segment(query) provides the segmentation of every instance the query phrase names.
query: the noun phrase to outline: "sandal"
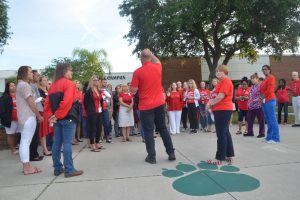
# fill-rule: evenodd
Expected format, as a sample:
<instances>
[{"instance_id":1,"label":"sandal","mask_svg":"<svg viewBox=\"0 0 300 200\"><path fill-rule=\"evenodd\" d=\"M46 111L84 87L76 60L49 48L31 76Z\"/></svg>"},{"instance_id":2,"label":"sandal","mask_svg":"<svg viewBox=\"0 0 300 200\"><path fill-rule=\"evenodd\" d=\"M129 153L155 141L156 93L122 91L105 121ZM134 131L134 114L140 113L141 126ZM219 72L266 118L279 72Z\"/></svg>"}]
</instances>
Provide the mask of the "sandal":
<instances>
[{"instance_id":1,"label":"sandal","mask_svg":"<svg viewBox=\"0 0 300 200\"><path fill-rule=\"evenodd\" d=\"M94 152L100 152L100 150L98 149L94 149L94 148L89 151Z\"/></svg>"},{"instance_id":2,"label":"sandal","mask_svg":"<svg viewBox=\"0 0 300 200\"><path fill-rule=\"evenodd\" d=\"M226 157L225 160L227 162L230 164L234 161L233 160L231 157Z\"/></svg>"},{"instance_id":3,"label":"sandal","mask_svg":"<svg viewBox=\"0 0 300 200\"><path fill-rule=\"evenodd\" d=\"M36 174L42 172L42 170L36 167L34 167L34 169L33 167L31 171L26 171L28 172L24 171L23 172L24 175Z\"/></svg>"},{"instance_id":4,"label":"sandal","mask_svg":"<svg viewBox=\"0 0 300 200\"><path fill-rule=\"evenodd\" d=\"M18 155L20 153L18 152L20 151L16 150L11 153L14 155Z\"/></svg>"},{"instance_id":5,"label":"sandal","mask_svg":"<svg viewBox=\"0 0 300 200\"><path fill-rule=\"evenodd\" d=\"M240 130L236 132L236 135L238 135L242 134L242 130L241 132Z\"/></svg>"}]
</instances>

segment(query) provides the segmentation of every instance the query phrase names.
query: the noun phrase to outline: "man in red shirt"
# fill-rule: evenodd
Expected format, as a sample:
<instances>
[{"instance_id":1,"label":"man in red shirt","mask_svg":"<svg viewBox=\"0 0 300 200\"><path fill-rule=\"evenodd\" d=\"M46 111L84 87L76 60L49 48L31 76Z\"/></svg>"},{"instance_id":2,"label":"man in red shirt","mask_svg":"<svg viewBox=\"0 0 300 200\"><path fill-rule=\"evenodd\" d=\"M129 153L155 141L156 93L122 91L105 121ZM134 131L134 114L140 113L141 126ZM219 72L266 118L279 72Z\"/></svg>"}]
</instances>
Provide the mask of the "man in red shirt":
<instances>
[{"instance_id":1,"label":"man in red shirt","mask_svg":"<svg viewBox=\"0 0 300 200\"><path fill-rule=\"evenodd\" d=\"M143 129L145 135L145 139L146 147L148 155L145 160L147 163L155 164L156 160L155 143L153 134L154 130L154 122L157 129L161 136L166 149L167 154L169 155L168 160L176 160L172 140L168 131L166 127L165 120L165 110L164 106L165 102L162 85L162 68L161 63L157 57L153 55L149 49L144 49L141 53L141 60L142 66L134 72L131 84L131 90L134 94L138 89L139 93L139 106L141 121Z\"/></svg>"},{"instance_id":2,"label":"man in red shirt","mask_svg":"<svg viewBox=\"0 0 300 200\"><path fill-rule=\"evenodd\" d=\"M300 81L298 72L292 72L292 81L290 83L290 88L292 96L292 102L294 113L295 119L295 123L291 126L294 127L300 127Z\"/></svg>"}]
</instances>

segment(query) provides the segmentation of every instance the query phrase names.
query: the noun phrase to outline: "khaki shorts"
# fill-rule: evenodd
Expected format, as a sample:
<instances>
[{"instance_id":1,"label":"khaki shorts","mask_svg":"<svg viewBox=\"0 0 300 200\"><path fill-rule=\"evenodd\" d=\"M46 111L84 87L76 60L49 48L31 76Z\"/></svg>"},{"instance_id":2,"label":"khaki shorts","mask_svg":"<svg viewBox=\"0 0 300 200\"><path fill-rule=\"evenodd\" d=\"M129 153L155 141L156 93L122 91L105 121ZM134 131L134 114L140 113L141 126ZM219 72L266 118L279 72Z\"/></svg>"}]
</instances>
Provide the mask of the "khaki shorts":
<instances>
[{"instance_id":1,"label":"khaki shorts","mask_svg":"<svg viewBox=\"0 0 300 200\"><path fill-rule=\"evenodd\" d=\"M10 128L6 127L5 126L6 134L10 135L11 134L20 133L22 130L21 126L19 125L17 121L12 121L11 124Z\"/></svg>"}]
</instances>

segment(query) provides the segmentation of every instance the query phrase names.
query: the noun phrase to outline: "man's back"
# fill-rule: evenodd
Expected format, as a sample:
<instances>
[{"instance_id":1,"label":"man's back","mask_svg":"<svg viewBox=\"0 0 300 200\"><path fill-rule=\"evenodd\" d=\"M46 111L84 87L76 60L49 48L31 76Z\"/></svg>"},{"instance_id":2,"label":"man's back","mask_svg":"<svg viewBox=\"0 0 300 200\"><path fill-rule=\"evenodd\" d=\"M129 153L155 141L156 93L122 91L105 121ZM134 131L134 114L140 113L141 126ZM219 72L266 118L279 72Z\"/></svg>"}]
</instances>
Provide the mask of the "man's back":
<instances>
[{"instance_id":1,"label":"man's back","mask_svg":"<svg viewBox=\"0 0 300 200\"><path fill-rule=\"evenodd\" d=\"M137 87L139 91L139 110L148 110L159 106L163 104L164 104L163 90L162 85L162 68L160 63L156 63L154 64L150 62L145 62L142 67L138 68L134 73L133 78L131 84L133 87Z\"/></svg>"}]
</instances>

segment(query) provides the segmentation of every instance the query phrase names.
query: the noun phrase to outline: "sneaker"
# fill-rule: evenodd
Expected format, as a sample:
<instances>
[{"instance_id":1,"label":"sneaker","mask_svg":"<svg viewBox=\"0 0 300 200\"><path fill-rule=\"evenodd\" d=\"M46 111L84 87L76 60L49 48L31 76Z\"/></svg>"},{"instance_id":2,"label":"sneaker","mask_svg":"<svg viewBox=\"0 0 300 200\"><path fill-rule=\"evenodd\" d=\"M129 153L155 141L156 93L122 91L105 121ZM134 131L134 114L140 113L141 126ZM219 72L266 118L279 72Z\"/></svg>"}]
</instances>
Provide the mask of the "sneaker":
<instances>
[{"instance_id":1,"label":"sneaker","mask_svg":"<svg viewBox=\"0 0 300 200\"><path fill-rule=\"evenodd\" d=\"M63 173L64 173L64 168L63 168L59 171L54 171L54 176L58 176Z\"/></svg>"},{"instance_id":2,"label":"sneaker","mask_svg":"<svg viewBox=\"0 0 300 200\"><path fill-rule=\"evenodd\" d=\"M81 170L75 170L74 172L70 174L66 174L64 175L66 179L67 178L68 178L81 175L83 174L83 171Z\"/></svg>"},{"instance_id":3,"label":"sneaker","mask_svg":"<svg viewBox=\"0 0 300 200\"><path fill-rule=\"evenodd\" d=\"M268 143L267 142L269 141L264 138L262 140L262 142Z\"/></svg>"},{"instance_id":4,"label":"sneaker","mask_svg":"<svg viewBox=\"0 0 300 200\"><path fill-rule=\"evenodd\" d=\"M169 161L175 161L176 160L175 153L173 152L169 154L167 155L169 155L168 158Z\"/></svg>"},{"instance_id":5,"label":"sneaker","mask_svg":"<svg viewBox=\"0 0 300 200\"><path fill-rule=\"evenodd\" d=\"M148 156L145 158L145 162L147 162L151 164L156 164L156 158L155 157L151 158Z\"/></svg>"},{"instance_id":6,"label":"sneaker","mask_svg":"<svg viewBox=\"0 0 300 200\"><path fill-rule=\"evenodd\" d=\"M270 140L266 142L269 144L277 144L280 143L273 140Z\"/></svg>"}]
</instances>

